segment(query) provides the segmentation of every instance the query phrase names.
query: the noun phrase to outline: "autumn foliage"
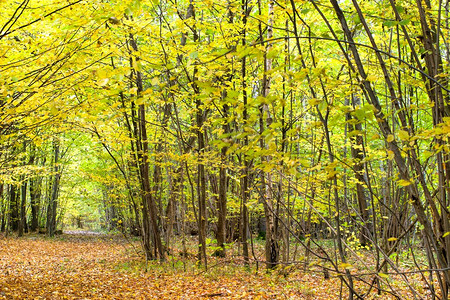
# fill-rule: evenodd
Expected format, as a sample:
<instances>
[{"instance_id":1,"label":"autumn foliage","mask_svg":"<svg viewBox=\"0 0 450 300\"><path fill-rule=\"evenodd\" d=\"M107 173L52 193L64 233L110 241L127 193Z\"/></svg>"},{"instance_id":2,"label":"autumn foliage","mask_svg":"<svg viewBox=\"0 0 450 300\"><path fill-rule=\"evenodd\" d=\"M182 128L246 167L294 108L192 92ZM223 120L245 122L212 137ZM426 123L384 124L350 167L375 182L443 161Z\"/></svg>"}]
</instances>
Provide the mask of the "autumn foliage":
<instances>
[{"instance_id":1,"label":"autumn foliage","mask_svg":"<svg viewBox=\"0 0 450 300\"><path fill-rule=\"evenodd\" d=\"M5 287L1 287L5 297L22 297L46 292L42 297L59 298L59 293L81 297L249 297L309 297L362 299L378 295L382 297L448 299L450 287L450 45L449 1L437 0L280 0L112 0L106 1L70 0L2 1L0 7L0 224ZM72 229L118 234L129 239L139 239L140 244L104 240L108 235L93 237L57 235ZM126 251L132 244L136 249L133 257ZM46 238L36 238L35 232L45 234ZM132 265L134 270L122 270L125 265Z\"/></svg>"}]
</instances>

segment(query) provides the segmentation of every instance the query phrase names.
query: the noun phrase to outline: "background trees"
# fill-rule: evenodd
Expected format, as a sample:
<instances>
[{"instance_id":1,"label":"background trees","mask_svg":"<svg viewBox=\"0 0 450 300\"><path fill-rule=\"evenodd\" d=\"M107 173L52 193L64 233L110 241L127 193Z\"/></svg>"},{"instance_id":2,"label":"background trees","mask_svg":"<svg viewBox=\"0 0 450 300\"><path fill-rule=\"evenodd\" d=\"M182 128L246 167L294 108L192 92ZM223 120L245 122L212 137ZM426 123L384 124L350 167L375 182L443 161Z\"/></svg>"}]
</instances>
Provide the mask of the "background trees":
<instances>
[{"instance_id":1,"label":"background trees","mask_svg":"<svg viewBox=\"0 0 450 300\"><path fill-rule=\"evenodd\" d=\"M313 260L329 271L347 275L341 278L352 294L361 298L365 291L356 290L352 282L357 279L395 294L395 288L387 285L389 272L404 273L394 259L403 253L413 256L414 268L434 292L448 297L450 263L448 111L448 3L424 1L246 1L129 1L92 3L77 1L64 5L51 1L41 7L28 2L2 4L7 17L2 17L0 79L1 214L3 231L36 229L45 223L51 236L64 217L82 218L81 209L70 209L68 203L92 203L91 213L102 215L104 227L131 231L141 235L147 259L164 258L175 234L198 233L199 259L206 268L209 249L224 257L226 244L239 240L246 265L262 259L248 248L256 235L265 239L265 263L270 268L300 260L307 265ZM403 278L414 294L418 294L405 274ZM427 256L426 267L417 260L422 255ZM331 246L323 248L323 239L331 239ZM348 269L357 266L366 277ZM362 255L371 257L370 263L363 260ZM210 245L213 237L218 245Z\"/></svg>"}]
</instances>

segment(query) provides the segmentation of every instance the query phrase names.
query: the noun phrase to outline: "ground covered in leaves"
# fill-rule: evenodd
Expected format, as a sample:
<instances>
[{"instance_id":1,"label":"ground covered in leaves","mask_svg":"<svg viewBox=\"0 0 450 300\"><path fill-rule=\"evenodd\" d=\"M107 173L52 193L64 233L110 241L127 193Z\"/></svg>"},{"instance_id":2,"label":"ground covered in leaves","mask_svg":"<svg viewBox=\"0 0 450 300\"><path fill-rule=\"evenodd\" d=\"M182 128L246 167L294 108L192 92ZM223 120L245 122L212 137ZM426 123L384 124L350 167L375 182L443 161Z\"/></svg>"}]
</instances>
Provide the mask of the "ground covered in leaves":
<instances>
[{"instance_id":1,"label":"ground covered in leaves","mask_svg":"<svg viewBox=\"0 0 450 300\"><path fill-rule=\"evenodd\" d=\"M318 273L310 273L294 272L290 274L275 272L268 274L262 270L248 272L241 266L211 257L210 268L206 271L197 267L187 258L181 258L178 254L174 254L164 263L152 262L146 266L139 252L139 243L127 240L120 237L72 232L52 239L31 235L22 238L8 237L0 237L0 299L209 299L339 299L345 295L340 295L340 282L338 278L325 279Z\"/></svg>"}]
</instances>

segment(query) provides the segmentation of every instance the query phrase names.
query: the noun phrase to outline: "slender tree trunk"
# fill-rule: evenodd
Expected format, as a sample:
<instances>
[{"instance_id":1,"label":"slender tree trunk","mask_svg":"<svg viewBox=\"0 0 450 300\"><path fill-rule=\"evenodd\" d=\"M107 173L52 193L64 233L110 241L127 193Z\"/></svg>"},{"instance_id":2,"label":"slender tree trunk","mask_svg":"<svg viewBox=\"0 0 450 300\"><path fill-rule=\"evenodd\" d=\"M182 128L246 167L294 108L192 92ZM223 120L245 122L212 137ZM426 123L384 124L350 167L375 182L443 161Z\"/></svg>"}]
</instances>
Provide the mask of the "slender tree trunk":
<instances>
[{"instance_id":1,"label":"slender tree trunk","mask_svg":"<svg viewBox=\"0 0 450 300\"><path fill-rule=\"evenodd\" d=\"M241 239L244 261L247 266L249 265L249 252L248 241L249 219L247 204L249 197L249 172L250 162L245 152L243 155L243 161L241 191L242 204L241 229L242 234ZM244 132L248 125L248 106L247 83L247 59L245 55L242 59L242 67L241 71L242 81L243 109L243 123L242 125ZM248 4L248 0L242 0L243 25L244 24L242 35L242 46L246 47L246 27L249 11ZM244 136L244 147L248 147L249 143L249 139L247 135Z\"/></svg>"},{"instance_id":2,"label":"slender tree trunk","mask_svg":"<svg viewBox=\"0 0 450 300\"><path fill-rule=\"evenodd\" d=\"M218 199L217 203L218 207L218 219L216 239L217 239L217 245L221 249L215 253L221 257L225 257L226 253L225 249L226 235L226 228L227 206L227 201L228 179L226 163L227 163L227 154L226 154L228 147L224 146L221 150L221 160L219 172L219 182ZM223 129L226 134L229 133L229 125L224 122ZM228 106L224 105L223 109L224 117L226 119L228 111Z\"/></svg>"},{"instance_id":3,"label":"slender tree trunk","mask_svg":"<svg viewBox=\"0 0 450 300\"><path fill-rule=\"evenodd\" d=\"M137 158L141 185L141 195L143 206L142 215L143 213L143 244L147 259L153 259L151 243L154 242L155 250L159 255L160 260L165 260L165 252L162 244L160 230L158 224L158 212L152 188L150 182L149 146L147 134L146 122L146 108L144 103L137 106L137 115L133 112L134 110L132 105L132 114L135 114L134 129L134 134L137 138L136 143ZM139 70L133 69L137 91L136 97L140 98L143 91L143 84L142 75ZM129 42L133 51L138 51L138 47L134 37L131 33L129 36ZM133 61L139 62L139 57L130 57L132 67L134 66ZM154 175L159 177L159 174Z\"/></svg>"},{"instance_id":4,"label":"slender tree trunk","mask_svg":"<svg viewBox=\"0 0 450 300\"><path fill-rule=\"evenodd\" d=\"M272 269L277 265L279 258L279 246L277 238L277 233L274 200L274 188L272 180L272 174L269 172L261 172L261 185L262 189L264 209L266 225L266 238L265 251L267 266L267 268ZM270 78L267 74L272 68L272 59L268 58L268 54L272 49L272 44L271 40L273 36L274 8L274 1L272 0L268 2L268 12L269 18L267 26L267 39L264 60L264 73L262 83L262 96L266 98L269 96L270 90ZM270 112L268 104L265 103L260 106L260 134L263 135L265 129L270 127L273 121ZM268 149L263 137L260 140L260 147L263 149ZM270 163L271 158L268 155L262 158L264 164ZM263 42L262 28L260 26L260 38ZM260 0L257 5L261 5ZM259 7L260 11L261 13L261 7Z\"/></svg>"},{"instance_id":5,"label":"slender tree trunk","mask_svg":"<svg viewBox=\"0 0 450 300\"><path fill-rule=\"evenodd\" d=\"M199 242L198 257L199 263L203 262L205 269L207 269L206 240L207 211L206 206L206 188L205 157L205 140L203 124L205 120L204 117L204 112L202 100L198 98L199 88L197 85L198 75L198 69L195 65L192 76L192 87L194 95L196 112L195 116L196 132L198 146L197 149L198 153L197 174L197 200L199 211L198 220ZM195 21L196 16L194 5L194 1L191 0L187 10L186 19L192 18ZM198 42L199 37L195 23L194 23L191 28L194 43Z\"/></svg>"},{"instance_id":6,"label":"slender tree trunk","mask_svg":"<svg viewBox=\"0 0 450 300\"><path fill-rule=\"evenodd\" d=\"M2 183L0 183L0 209L1 213L0 218L0 232L4 232L5 230L7 218L8 213L7 212L7 207L4 195L4 186L6 186Z\"/></svg>"},{"instance_id":7,"label":"slender tree trunk","mask_svg":"<svg viewBox=\"0 0 450 300\"><path fill-rule=\"evenodd\" d=\"M53 169L54 173L51 191L49 202L47 208L47 236L53 237L55 233L56 227L57 208L60 179L61 174L60 169L59 163L60 155L60 148L59 141L55 139L53 142L54 157L53 162Z\"/></svg>"},{"instance_id":8,"label":"slender tree trunk","mask_svg":"<svg viewBox=\"0 0 450 300\"><path fill-rule=\"evenodd\" d=\"M17 192L17 188L14 184L10 184L12 185L9 185L9 200L10 205L9 210L10 211L9 216L9 227L11 231L17 231L19 226L19 206L17 202L18 201Z\"/></svg>"},{"instance_id":9,"label":"slender tree trunk","mask_svg":"<svg viewBox=\"0 0 450 300\"><path fill-rule=\"evenodd\" d=\"M27 186L27 181L23 180L20 191L21 191L21 195L20 212L20 217L18 231L18 235L19 237L23 236L24 232L25 230L26 232L26 224L27 226L26 219L26 206Z\"/></svg>"},{"instance_id":10,"label":"slender tree trunk","mask_svg":"<svg viewBox=\"0 0 450 300\"><path fill-rule=\"evenodd\" d=\"M339 257L342 263L346 263L346 258L342 241L341 220L341 203L338 191L338 184L336 174L334 174L332 178L332 185L334 201L336 212L335 216L336 228L336 240L338 247ZM334 153L331 146L330 132L328 126L328 119L324 118L318 109L317 110L319 115L322 123L324 127L325 135L330 164L334 164L335 158ZM348 281L349 291L349 300L352 300L354 295L353 284L353 280L351 275L348 269L346 269L346 273Z\"/></svg>"},{"instance_id":11,"label":"slender tree trunk","mask_svg":"<svg viewBox=\"0 0 450 300\"><path fill-rule=\"evenodd\" d=\"M29 179L30 192L31 214L31 222L30 231L34 232L38 230L39 226L39 215L40 203L41 193L42 177L38 176L40 177L34 177ZM30 161L31 164L35 164L35 155L33 152Z\"/></svg>"},{"instance_id":12,"label":"slender tree trunk","mask_svg":"<svg viewBox=\"0 0 450 300\"><path fill-rule=\"evenodd\" d=\"M364 175L365 171L363 160L364 156L363 150L364 142L362 134L363 132L361 121L354 118L353 119L349 113L347 118L355 120L355 123L351 122L348 122L348 129L352 136L350 137L351 147L351 154L354 161L353 166L353 171L357 180L356 187L356 195L358 206L358 208L361 218L363 224L359 234L359 238L361 245L365 246L368 242L368 237L372 236L372 231L370 221L370 216L369 207L363 184L365 181ZM361 106L361 101L357 95L352 95L352 102L355 109Z\"/></svg>"},{"instance_id":13,"label":"slender tree trunk","mask_svg":"<svg viewBox=\"0 0 450 300\"><path fill-rule=\"evenodd\" d=\"M207 220L206 201L206 178L204 160L205 143L203 131L203 111L201 107L202 103L198 98L196 101L197 114L196 112L197 137L198 143L198 153L199 153L197 169L197 192L199 211L199 222L198 226L199 230L199 261L204 260L205 269L207 267L206 246L206 224Z\"/></svg>"}]
</instances>

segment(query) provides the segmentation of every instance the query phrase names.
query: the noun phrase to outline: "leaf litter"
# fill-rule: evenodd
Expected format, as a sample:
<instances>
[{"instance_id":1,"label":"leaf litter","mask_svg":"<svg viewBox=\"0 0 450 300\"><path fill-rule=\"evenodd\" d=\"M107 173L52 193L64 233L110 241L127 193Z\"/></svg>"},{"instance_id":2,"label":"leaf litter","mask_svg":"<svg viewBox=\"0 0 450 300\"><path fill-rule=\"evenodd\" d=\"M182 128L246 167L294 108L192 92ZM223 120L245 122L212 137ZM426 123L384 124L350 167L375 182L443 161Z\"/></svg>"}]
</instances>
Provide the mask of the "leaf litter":
<instances>
[{"instance_id":1,"label":"leaf litter","mask_svg":"<svg viewBox=\"0 0 450 300\"><path fill-rule=\"evenodd\" d=\"M21 238L0 238L0 299L338 299L346 295L340 295L340 282L338 278L325 279L318 274L292 271L291 275L275 271L268 275L262 268L258 273L246 271L242 265L230 266L229 262L214 258L217 264L213 266L213 257L210 270L205 271L198 267L191 261L189 268L181 267L179 256L173 256L165 263L149 261L146 272L146 263L136 251L139 247L138 242L132 243L118 236L91 234L81 234L77 232L72 232L51 240L34 234ZM375 299L376 295L366 298Z\"/></svg>"}]
</instances>

